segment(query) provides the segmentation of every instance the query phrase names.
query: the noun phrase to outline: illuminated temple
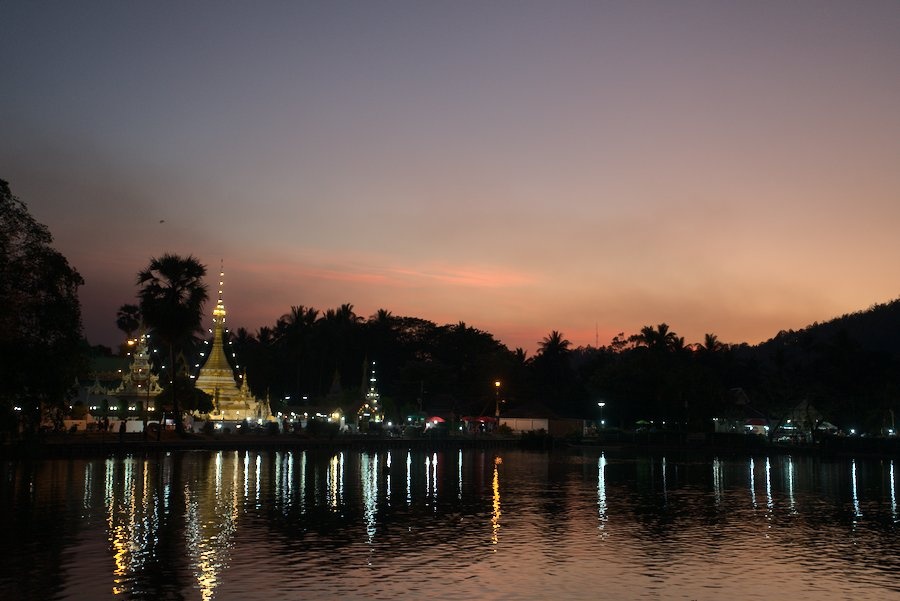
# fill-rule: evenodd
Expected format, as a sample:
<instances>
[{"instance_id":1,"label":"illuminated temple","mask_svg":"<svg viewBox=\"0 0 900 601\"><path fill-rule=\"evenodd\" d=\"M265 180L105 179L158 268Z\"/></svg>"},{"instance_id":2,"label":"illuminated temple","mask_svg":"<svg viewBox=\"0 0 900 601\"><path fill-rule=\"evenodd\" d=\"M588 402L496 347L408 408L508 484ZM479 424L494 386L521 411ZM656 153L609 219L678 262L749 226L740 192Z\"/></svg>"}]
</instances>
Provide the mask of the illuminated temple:
<instances>
[{"instance_id":1,"label":"illuminated temple","mask_svg":"<svg viewBox=\"0 0 900 601\"><path fill-rule=\"evenodd\" d=\"M224 272L220 272L218 299L213 315L213 339L209 352L196 377L195 386L212 396L213 410L208 414L199 415L203 419L234 421L265 419L269 416L268 404L253 397L250 391L245 374L236 380L234 371L227 358L225 347L225 326L226 312L223 300Z\"/></svg>"}]
</instances>

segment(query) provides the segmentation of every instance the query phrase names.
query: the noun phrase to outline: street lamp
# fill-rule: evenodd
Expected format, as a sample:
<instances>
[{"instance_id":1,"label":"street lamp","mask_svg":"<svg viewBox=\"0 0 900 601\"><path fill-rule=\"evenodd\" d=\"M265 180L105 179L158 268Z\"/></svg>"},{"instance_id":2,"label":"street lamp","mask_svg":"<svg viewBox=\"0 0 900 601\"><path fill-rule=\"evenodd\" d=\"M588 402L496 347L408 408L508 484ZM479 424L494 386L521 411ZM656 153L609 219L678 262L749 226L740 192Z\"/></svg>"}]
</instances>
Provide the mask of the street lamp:
<instances>
[{"instance_id":1,"label":"street lamp","mask_svg":"<svg viewBox=\"0 0 900 601\"><path fill-rule=\"evenodd\" d=\"M494 382L495 388L495 417L496 421L495 428L499 428L500 422L500 400L499 395L501 383L498 379Z\"/></svg>"},{"instance_id":2,"label":"street lamp","mask_svg":"<svg viewBox=\"0 0 900 601\"><path fill-rule=\"evenodd\" d=\"M600 409L600 420L601 428L602 430L605 426L605 422L603 418L603 408L605 407L606 403L602 401L597 403L597 404Z\"/></svg>"}]
</instances>

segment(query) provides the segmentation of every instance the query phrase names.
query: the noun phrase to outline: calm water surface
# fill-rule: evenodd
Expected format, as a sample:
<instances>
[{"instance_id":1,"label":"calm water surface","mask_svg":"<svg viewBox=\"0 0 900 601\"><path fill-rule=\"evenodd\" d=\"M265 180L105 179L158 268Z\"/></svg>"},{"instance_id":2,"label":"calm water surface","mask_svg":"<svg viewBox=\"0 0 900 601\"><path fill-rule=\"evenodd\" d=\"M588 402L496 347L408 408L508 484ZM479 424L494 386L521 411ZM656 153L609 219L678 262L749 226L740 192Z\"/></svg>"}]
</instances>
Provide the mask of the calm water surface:
<instances>
[{"instance_id":1,"label":"calm water surface","mask_svg":"<svg viewBox=\"0 0 900 601\"><path fill-rule=\"evenodd\" d=\"M683 455L627 455L613 452L535 453L511 450L418 452L392 450L377 452L188 452L136 457L4 462L0 484L0 599L197 599L201 600L358 599L816 599L900 599L900 535L895 462L888 460L833 460L775 455L738 458L690 458Z\"/></svg>"}]
</instances>

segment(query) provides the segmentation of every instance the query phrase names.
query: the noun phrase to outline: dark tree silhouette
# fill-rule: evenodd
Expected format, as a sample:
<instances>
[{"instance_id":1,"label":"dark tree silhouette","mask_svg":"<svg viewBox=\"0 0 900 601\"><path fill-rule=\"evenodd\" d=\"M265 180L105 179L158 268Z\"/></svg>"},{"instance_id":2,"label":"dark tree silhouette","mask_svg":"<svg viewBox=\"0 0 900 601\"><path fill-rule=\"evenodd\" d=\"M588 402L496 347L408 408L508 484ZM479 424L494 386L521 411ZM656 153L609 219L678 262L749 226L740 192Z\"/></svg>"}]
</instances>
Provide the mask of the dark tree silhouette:
<instances>
[{"instance_id":1,"label":"dark tree silhouette","mask_svg":"<svg viewBox=\"0 0 900 601\"><path fill-rule=\"evenodd\" d=\"M127 338L131 340L134 332L141 326L141 315L139 306L132 304L123 304L117 311L116 325L118 329L125 333Z\"/></svg>"},{"instance_id":2,"label":"dark tree silhouette","mask_svg":"<svg viewBox=\"0 0 900 601\"><path fill-rule=\"evenodd\" d=\"M557 411L571 414L577 411L576 397L580 396L575 392L577 388L573 371L571 366L570 359L572 353L571 344L559 331L553 330L549 335L545 336L539 344L539 349L531 364L538 389L541 394L542 399L548 401L554 405Z\"/></svg>"},{"instance_id":3,"label":"dark tree silhouette","mask_svg":"<svg viewBox=\"0 0 900 601\"><path fill-rule=\"evenodd\" d=\"M22 406L29 428L36 426L40 419L40 406L48 403L57 407L64 407L67 393L80 368L81 314L77 290L84 283L78 272L69 265L65 257L51 246L53 238L46 226L37 222L29 213L25 204L12 194L7 182L0 179L0 354L3 358L3 374L0 392L0 428L12 428L14 421L13 406Z\"/></svg>"},{"instance_id":4,"label":"dark tree silhouette","mask_svg":"<svg viewBox=\"0 0 900 601\"><path fill-rule=\"evenodd\" d=\"M678 337L674 332L670 331L669 326L665 323L660 323L655 330L653 326L644 326L636 337L637 341L643 344L652 350L661 352L674 351L678 351L684 348L684 341L683 337Z\"/></svg>"},{"instance_id":5,"label":"dark tree silhouette","mask_svg":"<svg viewBox=\"0 0 900 601\"><path fill-rule=\"evenodd\" d=\"M137 275L137 284L142 287L139 292L140 308L145 322L169 349L169 384L173 383L176 375L175 363L177 347L188 344L192 335L201 329L203 303L208 299L207 287L201 282L207 270L194 256L182 257L171 254L165 254L158 258L152 258L148 267ZM184 429L177 394L173 394L172 400L176 429L179 433Z\"/></svg>"},{"instance_id":6,"label":"dark tree silhouette","mask_svg":"<svg viewBox=\"0 0 900 601\"><path fill-rule=\"evenodd\" d=\"M308 362L313 335L313 331L320 311L301 305L291 306L291 311L280 318L277 323L275 330L278 341L278 346L287 364L287 371L294 373L292 385L289 389L295 399L299 399L304 391L308 377L304 369L304 363Z\"/></svg>"}]
</instances>

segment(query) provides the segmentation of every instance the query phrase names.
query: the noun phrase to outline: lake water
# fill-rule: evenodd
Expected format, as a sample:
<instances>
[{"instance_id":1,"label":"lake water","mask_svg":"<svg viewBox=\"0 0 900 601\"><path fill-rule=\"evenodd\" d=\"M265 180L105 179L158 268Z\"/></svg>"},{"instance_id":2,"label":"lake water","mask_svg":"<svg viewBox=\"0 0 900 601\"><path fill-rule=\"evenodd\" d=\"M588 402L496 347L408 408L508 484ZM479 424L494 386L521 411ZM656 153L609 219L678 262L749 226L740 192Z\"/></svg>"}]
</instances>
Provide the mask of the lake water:
<instances>
[{"instance_id":1,"label":"lake water","mask_svg":"<svg viewBox=\"0 0 900 601\"><path fill-rule=\"evenodd\" d=\"M599 450L549 453L494 449L438 451L202 451L101 459L60 459L3 463L0 487L0 599L196 599L200 600L361 599L793 599L900 599L900 533L896 475L900 467L892 460L831 460L780 455L718 458L655 454L638 455Z\"/></svg>"}]
</instances>

